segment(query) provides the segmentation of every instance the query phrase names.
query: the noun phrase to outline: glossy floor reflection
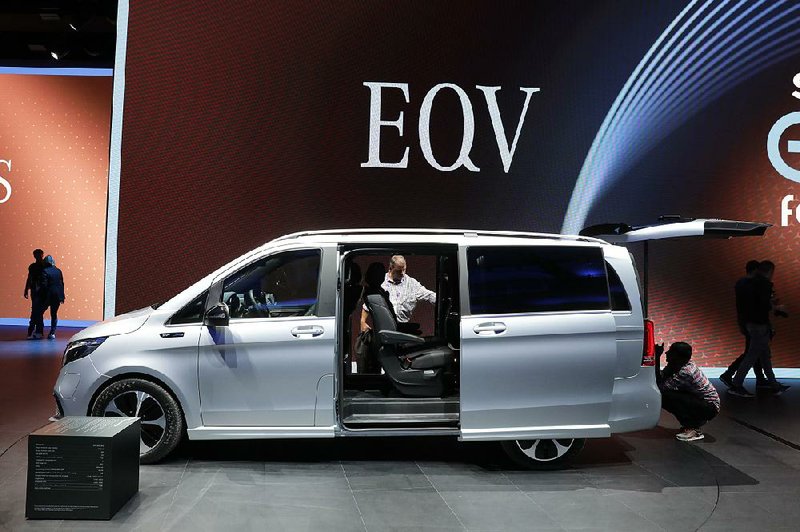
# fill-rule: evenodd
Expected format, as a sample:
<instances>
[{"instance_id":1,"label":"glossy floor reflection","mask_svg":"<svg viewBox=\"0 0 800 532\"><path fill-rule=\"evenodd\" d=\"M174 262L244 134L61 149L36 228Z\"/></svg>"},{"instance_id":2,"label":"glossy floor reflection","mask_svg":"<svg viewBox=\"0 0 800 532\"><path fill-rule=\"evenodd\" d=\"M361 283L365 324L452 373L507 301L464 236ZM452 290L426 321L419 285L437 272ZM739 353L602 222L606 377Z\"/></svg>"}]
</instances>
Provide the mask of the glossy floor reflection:
<instances>
[{"instance_id":1,"label":"glossy floor reflection","mask_svg":"<svg viewBox=\"0 0 800 532\"><path fill-rule=\"evenodd\" d=\"M800 526L800 452L799 381L784 396L742 400L724 397L723 414L708 425L704 442L689 444L674 440L677 423L667 414L656 429L590 441L572 469L555 472L514 471L489 444L461 444L452 439L430 438L203 442L187 443L165 464L141 467L140 492L109 522L65 521L25 521L24 512L28 433L47 422L54 409L51 392L69 330L56 341L25 342L22 328L0 328L0 529L149 530L499 530L764 530L798 530Z\"/></svg>"}]
</instances>

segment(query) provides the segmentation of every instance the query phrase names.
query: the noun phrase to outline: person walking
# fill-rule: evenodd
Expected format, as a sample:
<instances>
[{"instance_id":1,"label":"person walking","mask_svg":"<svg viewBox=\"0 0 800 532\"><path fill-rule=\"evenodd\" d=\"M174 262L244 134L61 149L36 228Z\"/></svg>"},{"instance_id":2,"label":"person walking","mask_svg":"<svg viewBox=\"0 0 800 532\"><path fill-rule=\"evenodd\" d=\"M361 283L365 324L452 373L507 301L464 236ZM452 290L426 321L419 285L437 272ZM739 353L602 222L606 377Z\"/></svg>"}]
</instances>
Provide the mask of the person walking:
<instances>
[{"instance_id":1,"label":"person walking","mask_svg":"<svg viewBox=\"0 0 800 532\"><path fill-rule=\"evenodd\" d=\"M673 414L681 424L681 431L676 434L676 439L683 441L695 441L705 438L700 428L719 414L720 408L720 400L717 391L704 374L691 360L692 348L687 342L674 342L667 352L667 365L661 370L660 358L663 351L663 344L657 346L658 359L656 376L658 385L662 395L662 408Z\"/></svg>"},{"instance_id":2,"label":"person walking","mask_svg":"<svg viewBox=\"0 0 800 532\"><path fill-rule=\"evenodd\" d=\"M733 386L728 389L729 394L742 397L755 397L743 386L745 377L756 361L760 360L764 373L774 395L783 393L788 387L782 385L776 380L772 367L771 358L770 343L772 336L772 327L770 321L770 314L773 310L773 287L772 278L776 267L773 262L767 260L759 263L758 269L747 292L743 316L747 332L750 338L750 343L741 363L732 380Z\"/></svg>"},{"instance_id":3,"label":"person walking","mask_svg":"<svg viewBox=\"0 0 800 532\"><path fill-rule=\"evenodd\" d=\"M759 264L757 260L751 260L746 263L745 270L747 271L745 276L736 281L734 289L737 318L737 326L739 330L745 337L745 346L744 350L728 367L719 377L720 381L728 387L733 387L733 383L732 378L738 369L749 347L750 341L750 337L745 324L746 306L748 303L748 292L751 287L753 278L756 274ZM768 388L771 386L764 374L762 369L760 360L756 360L753 366L757 388Z\"/></svg>"},{"instance_id":4,"label":"person walking","mask_svg":"<svg viewBox=\"0 0 800 532\"><path fill-rule=\"evenodd\" d=\"M24 298L28 299L30 293L31 309L31 314L28 328L27 339L41 339L43 335L43 296L41 283L44 266L43 258L44 254L43 250L37 248L33 252L34 262L28 266L28 271L24 291Z\"/></svg>"},{"instance_id":5,"label":"person walking","mask_svg":"<svg viewBox=\"0 0 800 532\"><path fill-rule=\"evenodd\" d=\"M50 310L50 331L47 339L55 339L58 321L57 313L60 306L65 300L65 296L63 274L61 270L56 267L54 258L50 255L44 258L45 267L42 272L42 285L43 297L42 314L48 306Z\"/></svg>"}]
</instances>

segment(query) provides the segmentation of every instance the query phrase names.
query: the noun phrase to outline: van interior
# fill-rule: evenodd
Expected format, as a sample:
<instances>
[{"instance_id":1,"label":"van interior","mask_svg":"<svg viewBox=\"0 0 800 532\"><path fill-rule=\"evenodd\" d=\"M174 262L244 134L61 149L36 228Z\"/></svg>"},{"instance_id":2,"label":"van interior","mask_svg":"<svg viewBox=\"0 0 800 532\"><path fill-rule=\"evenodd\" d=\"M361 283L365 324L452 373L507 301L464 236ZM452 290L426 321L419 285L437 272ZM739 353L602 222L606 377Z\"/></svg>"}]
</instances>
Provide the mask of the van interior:
<instances>
[{"instance_id":1,"label":"van interior","mask_svg":"<svg viewBox=\"0 0 800 532\"><path fill-rule=\"evenodd\" d=\"M460 303L457 258L457 246L370 246L343 247L340 271L339 311L340 321L339 367L340 371L339 413L343 426L349 430L391 429L456 428L459 422ZM435 304L419 300L408 321L398 319L385 291L378 288L385 279L392 255L403 255L407 265L407 274L437 294ZM365 335L361 333L362 311L371 330Z\"/></svg>"}]
</instances>

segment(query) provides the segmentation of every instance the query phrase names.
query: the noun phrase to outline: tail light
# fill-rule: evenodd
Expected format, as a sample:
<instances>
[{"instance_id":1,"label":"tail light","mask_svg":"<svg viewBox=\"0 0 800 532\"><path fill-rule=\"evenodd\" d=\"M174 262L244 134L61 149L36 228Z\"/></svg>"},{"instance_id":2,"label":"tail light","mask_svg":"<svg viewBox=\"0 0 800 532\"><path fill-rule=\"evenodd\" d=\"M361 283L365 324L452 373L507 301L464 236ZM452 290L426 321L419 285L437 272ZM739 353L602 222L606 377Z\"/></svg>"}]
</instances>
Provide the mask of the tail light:
<instances>
[{"instance_id":1,"label":"tail light","mask_svg":"<svg viewBox=\"0 0 800 532\"><path fill-rule=\"evenodd\" d=\"M643 367L648 366L655 366L656 359L655 352L655 343L654 324L652 320L646 319L644 321L644 340L642 360L641 364Z\"/></svg>"}]
</instances>

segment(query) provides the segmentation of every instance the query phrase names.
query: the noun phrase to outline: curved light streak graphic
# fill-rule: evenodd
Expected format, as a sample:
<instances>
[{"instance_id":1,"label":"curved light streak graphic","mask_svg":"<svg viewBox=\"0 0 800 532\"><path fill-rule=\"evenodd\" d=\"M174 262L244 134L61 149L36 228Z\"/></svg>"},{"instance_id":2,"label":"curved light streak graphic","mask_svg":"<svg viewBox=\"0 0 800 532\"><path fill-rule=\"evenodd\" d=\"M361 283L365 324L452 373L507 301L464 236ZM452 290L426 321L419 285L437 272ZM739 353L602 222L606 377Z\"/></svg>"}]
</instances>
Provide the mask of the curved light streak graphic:
<instances>
[{"instance_id":1,"label":"curved light streak graphic","mask_svg":"<svg viewBox=\"0 0 800 532\"><path fill-rule=\"evenodd\" d=\"M774 25L800 8L798 4L779 11L765 21L766 17L785 4L785 0L770 2L767 8L751 16L765 1L740 0L728 10L729 1L706 0L698 6L699 0L692 0L678 15L652 45L628 79L612 105L594 139L577 179L561 229L564 234L577 233L582 228L591 209L604 192L659 141L727 91L768 67L800 51L800 17L794 16L788 21L773 29Z\"/></svg>"},{"instance_id":2,"label":"curved light streak graphic","mask_svg":"<svg viewBox=\"0 0 800 532\"><path fill-rule=\"evenodd\" d=\"M653 142L664 138L697 111L690 106L696 101L709 102L721 95L720 91L711 92L703 88L716 80L716 86L734 86L730 79L736 79L739 84L748 78L733 73L755 64L762 64L764 55L760 46L766 41L795 24L793 20L784 24L753 41L757 34L785 16L798 9L800 5L796 6L774 17L748 34L743 40L749 44L740 50L726 48L731 38L751 25L746 24L731 36L704 56L714 58L709 63L701 59L689 72L700 71L688 81L684 75L659 92L660 97L651 97L647 99L652 102L648 107L635 111L639 120L658 125L653 131L649 131L647 137L641 134L632 138L626 138L622 145L625 155L642 147L642 139ZM773 47L782 42L794 38L798 31L781 36L770 43ZM753 52L740 61L733 63L751 49ZM736 70L730 71L723 70L729 65ZM668 90L677 87L681 90ZM749 14L750 8L743 15ZM698 97L698 90L703 97ZM676 99L678 92L682 95ZM709 72L714 65L718 66ZM755 74L756 70L749 77Z\"/></svg>"}]
</instances>

